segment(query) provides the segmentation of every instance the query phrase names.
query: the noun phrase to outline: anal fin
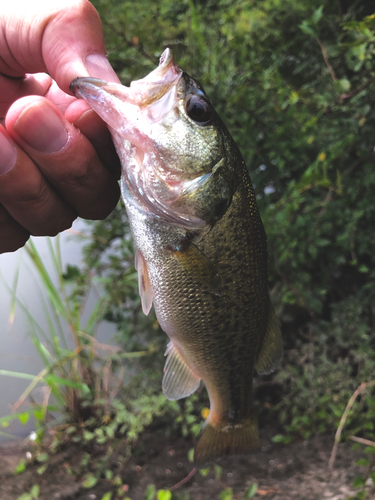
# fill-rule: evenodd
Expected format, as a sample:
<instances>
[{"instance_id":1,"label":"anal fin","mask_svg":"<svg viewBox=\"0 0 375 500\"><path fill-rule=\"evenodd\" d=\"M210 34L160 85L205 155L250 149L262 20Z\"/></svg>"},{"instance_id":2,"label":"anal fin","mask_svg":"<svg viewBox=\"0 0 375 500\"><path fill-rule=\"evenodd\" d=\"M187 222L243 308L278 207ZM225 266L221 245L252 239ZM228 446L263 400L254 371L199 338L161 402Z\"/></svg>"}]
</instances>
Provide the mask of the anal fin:
<instances>
[{"instance_id":1,"label":"anal fin","mask_svg":"<svg viewBox=\"0 0 375 500\"><path fill-rule=\"evenodd\" d=\"M141 298L142 304L142 309L145 315L148 315L152 306L153 297L153 293L149 276L146 263L141 253L137 250L135 259L136 263L135 266L138 272L138 277L139 293Z\"/></svg>"},{"instance_id":2,"label":"anal fin","mask_svg":"<svg viewBox=\"0 0 375 500\"><path fill-rule=\"evenodd\" d=\"M270 373L280 365L283 353L283 346L281 333L278 320L270 300L269 298L269 308L267 328L262 347L255 364L255 368L259 374L266 374Z\"/></svg>"},{"instance_id":3,"label":"anal fin","mask_svg":"<svg viewBox=\"0 0 375 500\"><path fill-rule=\"evenodd\" d=\"M191 370L175 347L171 341L167 346L166 355L168 356L166 362L164 370L164 375L162 383L162 389L165 396L170 400L177 400L188 396L195 392L199 386L200 382L200 378Z\"/></svg>"}]
</instances>

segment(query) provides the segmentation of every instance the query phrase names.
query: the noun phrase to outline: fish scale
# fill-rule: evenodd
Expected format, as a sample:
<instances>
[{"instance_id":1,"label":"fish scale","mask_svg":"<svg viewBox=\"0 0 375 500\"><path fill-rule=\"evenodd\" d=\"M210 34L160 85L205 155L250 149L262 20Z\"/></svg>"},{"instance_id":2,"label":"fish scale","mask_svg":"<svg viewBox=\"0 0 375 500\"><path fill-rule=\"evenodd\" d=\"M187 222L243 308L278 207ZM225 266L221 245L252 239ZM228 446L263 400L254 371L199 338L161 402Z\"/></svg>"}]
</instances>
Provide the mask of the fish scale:
<instances>
[{"instance_id":1,"label":"fish scale","mask_svg":"<svg viewBox=\"0 0 375 500\"><path fill-rule=\"evenodd\" d=\"M136 259L143 310L147 314L153 304L160 325L170 338L162 388L167 398L176 399L187 396L196 390L202 380L207 389L210 401L210 413L203 427L195 452L195 464L200 467L224 455L250 452L259 445L258 429L252 406L252 385L254 369L261 373L269 373L278 365L282 354L282 342L277 320L268 296L266 237L257 207L254 191L243 158L225 126L215 112L200 84L178 68L168 48L162 55L159 66L144 79L132 83L130 88L87 78L76 79L70 87L76 96L84 98L107 123L123 167L122 191L137 254Z\"/></svg>"}]
</instances>

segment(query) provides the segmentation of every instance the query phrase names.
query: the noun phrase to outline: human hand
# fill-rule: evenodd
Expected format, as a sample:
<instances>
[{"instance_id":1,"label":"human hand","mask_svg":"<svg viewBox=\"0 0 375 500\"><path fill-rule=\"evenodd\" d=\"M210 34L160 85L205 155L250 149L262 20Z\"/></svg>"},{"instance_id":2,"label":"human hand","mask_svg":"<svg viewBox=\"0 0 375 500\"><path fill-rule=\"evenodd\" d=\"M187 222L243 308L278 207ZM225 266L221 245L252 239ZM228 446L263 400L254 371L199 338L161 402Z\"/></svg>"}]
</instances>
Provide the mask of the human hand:
<instances>
[{"instance_id":1,"label":"human hand","mask_svg":"<svg viewBox=\"0 0 375 500\"><path fill-rule=\"evenodd\" d=\"M119 81L107 59L100 20L94 7L86 0L12 0L0 9L0 124L0 167L0 253L15 250L24 245L30 235L54 235L70 226L77 216L89 219L102 219L112 211L119 198L118 180L120 173L120 165L108 131L101 119L84 102L73 97L69 90L69 83L78 76L91 76L115 82Z\"/></svg>"}]
</instances>

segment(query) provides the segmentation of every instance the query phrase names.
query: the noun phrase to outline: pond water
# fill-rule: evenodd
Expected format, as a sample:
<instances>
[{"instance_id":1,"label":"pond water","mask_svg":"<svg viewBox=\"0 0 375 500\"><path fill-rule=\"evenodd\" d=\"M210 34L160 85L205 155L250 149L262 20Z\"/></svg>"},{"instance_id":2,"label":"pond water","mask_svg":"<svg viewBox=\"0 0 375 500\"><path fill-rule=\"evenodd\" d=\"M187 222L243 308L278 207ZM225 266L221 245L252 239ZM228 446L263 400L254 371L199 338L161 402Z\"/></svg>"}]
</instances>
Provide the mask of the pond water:
<instances>
[{"instance_id":1,"label":"pond water","mask_svg":"<svg viewBox=\"0 0 375 500\"><path fill-rule=\"evenodd\" d=\"M15 252L0 255L0 370L5 370L36 375L44 368L43 364L29 334L30 327L27 318L20 305L15 306L14 317L11 310L11 290L18 268L19 272L16 297L24 305L41 327L47 330L48 327L44 312L42 286L32 263L24 248ZM10 376L0 375L0 419L12 413L12 406L28 386L30 381ZM68 263L77 265L81 264L81 257L82 239L73 235L85 229L84 221L77 221L71 230L66 231L60 235L62 259L65 266ZM17 436L27 436L34 428L34 423L31 419L26 426L15 420L8 429L0 427L0 443L11 438L5 434ZM47 268L53 276L53 266L48 247L47 238L32 238ZM114 325L104 322L99 329L97 339L102 342L109 342L115 331ZM90 297L86 309L88 315L93 308L97 297Z\"/></svg>"}]
</instances>

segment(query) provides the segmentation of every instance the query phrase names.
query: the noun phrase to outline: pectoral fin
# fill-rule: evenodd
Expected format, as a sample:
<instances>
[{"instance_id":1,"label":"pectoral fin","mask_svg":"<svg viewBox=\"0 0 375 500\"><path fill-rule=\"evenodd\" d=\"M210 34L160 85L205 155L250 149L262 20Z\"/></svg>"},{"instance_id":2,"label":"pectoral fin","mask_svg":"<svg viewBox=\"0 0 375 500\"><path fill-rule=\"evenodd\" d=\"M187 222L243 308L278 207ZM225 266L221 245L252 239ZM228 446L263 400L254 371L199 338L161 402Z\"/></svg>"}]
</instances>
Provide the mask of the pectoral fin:
<instances>
[{"instance_id":1,"label":"pectoral fin","mask_svg":"<svg viewBox=\"0 0 375 500\"><path fill-rule=\"evenodd\" d=\"M259 374L268 374L278 367L281 361L283 353L283 348L281 332L276 315L270 300L269 298L269 310L267 328L262 347L255 365L255 368Z\"/></svg>"},{"instance_id":2,"label":"pectoral fin","mask_svg":"<svg viewBox=\"0 0 375 500\"><path fill-rule=\"evenodd\" d=\"M176 259L178 259L181 265L193 278L197 282L203 287L207 289L211 292L217 295L221 295L221 280L214 265L210 261L198 247L187 239L184 239L178 247L171 249Z\"/></svg>"},{"instance_id":3,"label":"pectoral fin","mask_svg":"<svg viewBox=\"0 0 375 500\"><path fill-rule=\"evenodd\" d=\"M189 396L199 387L200 379L188 366L180 354L171 341L167 347L166 353L167 359L164 370L164 375L162 383L162 389L165 396L170 400L177 400Z\"/></svg>"},{"instance_id":4,"label":"pectoral fin","mask_svg":"<svg viewBox=\"0 0 375 500\"><path fill-rule=\"evenodd\" d=\"M152 306L153 294L150 280L148 272L146 263L141 253L137 250L135 259L136 263L135 266L138 272L138 277L139 293L141 298L142 304L142 309L145 315L148 315Z\"/></svg>"}]
</instances>

